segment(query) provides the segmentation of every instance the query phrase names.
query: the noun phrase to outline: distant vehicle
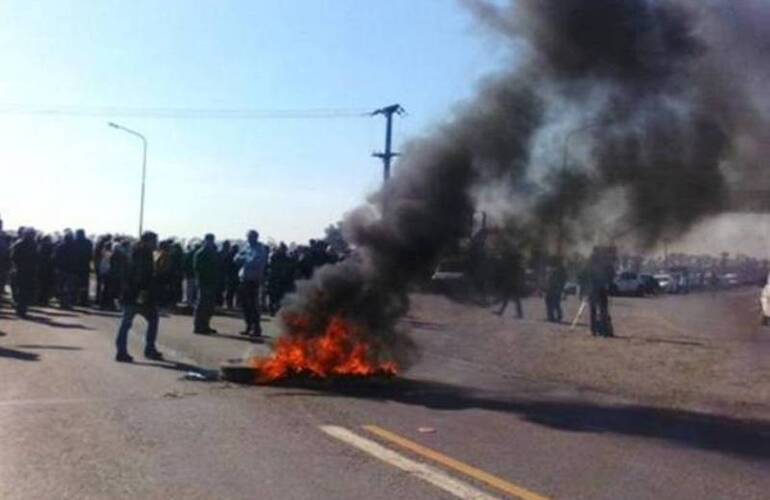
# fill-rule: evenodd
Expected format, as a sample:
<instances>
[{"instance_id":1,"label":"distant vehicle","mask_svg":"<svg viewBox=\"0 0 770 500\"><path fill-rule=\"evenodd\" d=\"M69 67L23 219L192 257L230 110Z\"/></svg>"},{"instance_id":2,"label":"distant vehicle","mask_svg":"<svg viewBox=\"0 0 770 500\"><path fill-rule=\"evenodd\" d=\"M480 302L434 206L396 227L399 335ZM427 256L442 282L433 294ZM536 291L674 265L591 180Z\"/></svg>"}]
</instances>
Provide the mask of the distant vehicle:
<instances>
[{"instance_id":1,"label":"distant vehicle","mask_svg":"<svg viewBox=\"0 0 770 500\"><path fill-rule=\"evenodd\" d=\"M563 291L564 295L576 295L578 291L578 284L574 282L566 282Z\"/></svg>"},{"instance_id":2,"label":"distant vehicle","mask_svg":"<svg viewBox=\"0 0 770 500\"><path fill-rule=\"evenodd\" d=\"M665 293L675 293L675 282L673 277L669 274L661 273L654 275L654 279L657 281L661 291Z\"/></svg>"},{"instance_id":3,"label":"distant vehicle","mask_svg":"<svg viewBox=\"0 0 770 500\"><path fill-rule=\"evenodd\" d=\"M461 259L449 259L439 262L430 280L430 289L436 292L454 292L461 291L469 285L467 273L467 262Z\"/></svg>"},{"instance_id":4,"label":"distant vehicle","mask_svg":"<svg viewBox=\"0 0 770 500\"><path fill-rule=\"evenodd\" d=\"M675 292L673 293L684 294L689 293L690 289L689 279L687 274L676 272L678 273L672 273L672 275L676 281Z\"/></svg>"},{"instance_id":5,"label":"distant vehicle","mask_svg":"<svg viewBox=\"0 0 770 500\"><path fill-rule=\"evenodd\" d=\"M691 282L690 269L686 266L673 266L668 269L668 273L671 275L674 282L670 293L689 293L691 288Z\"/></svg>"},{"instance_id":6,"label":"distant vehicle","mask_svg":"<svg viewBox=\"0 0 770 500\"><path fill-rule=\"evenodd\" d=\"M716 272L710 271L706 271L703 276L703 283L704 287L707 287L713 290L717 288L721 285L719 276Z\"/></svg>"},{"instance_id":7,"label":"distant vehicle","mask_svg":"<svg viewBox=\"0 0 770 500\"><path fill-rule=\"evenodd\" d=\"M615 278L611 291L617 295L627 295L644 296L645 292L645 285L637 273L629 272L622 272Z\"/></svg>"},{"instance_id":8,"label":"distant vehicle","mask_svg":"<svg viewBox=\"0 0 770 500\"><path fill-rule=\"evenodd\" d=\"M766 326L766 325L770 324L770 275L769 275L763 288L760 295L761 317L761 324Z\"/></svg>"},{"instance_id":9,"label":"distant vehicle","mask_svg":"<svg viewBox=\"0 0 770 500\"><path fill-rule=\"evenodd\" d=\"M656 295L661 292L661 288L658 282L653 275L649 274L640 274L639 278L644 288L644 293L650 295Z\"/></svg>"},{"instance_id":10,"label":"distant vehicle","mask_svg":"<svg viewBox=\"0 0 770 500\"><path fill-rule=\"evenodd\" d=\"M721 278L721 283L726 287L731 288L739 286L742 283L737 273L725 273Z\"/></svg>"},{"instance_id":11,"label":"distant vehicle","mask_svg":"<svg viewBox=\"0 0 770 500\"><path fill-rule=\"evenodd\" d=\"M689 285L691 289L697 290L705 287L705 277L704 273L697 272L690 275L690 281Z\"/></svg>"}]
</instances>

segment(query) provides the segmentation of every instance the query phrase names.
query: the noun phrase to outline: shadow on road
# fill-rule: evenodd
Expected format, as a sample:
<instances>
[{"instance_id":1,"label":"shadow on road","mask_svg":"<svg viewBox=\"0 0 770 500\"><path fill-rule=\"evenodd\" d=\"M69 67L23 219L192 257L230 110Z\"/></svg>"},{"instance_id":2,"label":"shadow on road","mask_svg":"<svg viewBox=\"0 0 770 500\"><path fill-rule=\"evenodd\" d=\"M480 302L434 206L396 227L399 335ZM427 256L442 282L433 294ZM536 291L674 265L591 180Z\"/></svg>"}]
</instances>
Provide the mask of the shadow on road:
<instances>
[{"instance_id":1,"label":"shadow on road","mask_svg":"<svg viewBox=\"0 0 770 500\"><path fill-rule=\"evenodd\" d=\"M15 347L27 349L33 349L56 350L64 350L75 351L82 350L82 347L59 345L42 345L31 344L27 345L16 345Z\"/></svg>"},{"instance_id":2,"label":"shadow on road","mask_svg":"<svg viewBox=\"0 0 770 500\"><path fill-rule=\"evenodd\" d=\"M7 358L19 360L24 361L39 361L39 355L35 353L30 353L2 347L0 347L0 358Z\"/></svg>"},{"instance_id":3,"label":"shadow on road","mask_svg":"<svg viewBox=\"0 0 770 500\"><path fill-rule=\"evenodd\" d=\"M46 316L55 317L75 317L79 316L76 313L63 311L58 311L49 309L45 309L31 308L29 312L42 314Z\"/></svg>"},{"instance_id":4,"label":"shadow on road","mask_svg":"<svg viewBox=\"0 0 770 500\"><path fill-rule=\"evenodd\" d=\"M661 338L638 336L633 336L615 335L614 338L622 340L636 340L653 344L666 344L687 346L700 347L707 347L703 342L701 342L690 340L685 340L674 338Z\"/></svg>"},{"instance_id":5,"label":"shadow on road","mask_svg":"<svg viewBox=\"0 0 770 500\"><path fill-rule=\"evenodd\" d=\"M119 318L122 313L118 311L95 309L86 309L80 308L75 310L82 314L92 316L97 316L113 318Z\"/></svg>"},{"instance_id":6,"label":"shadow on road","mask_svg":"<svg viewBox=\"0 0 770 500\"><path fill-rule=\"evenodd\" d=\"M252 337L239 335L235 335L222 333L219 333L210 335L213 337L217 337L235 340L255 344L262 344L267 343L269 340L273 340L269 337L264 336L260 337Z\"/></svg>"},{"instance_id":7,"label":"shadow on road","mask_svg":"<svg viewBox=\"0 0 770 500\"><path fill-rule=\"evenodd\" d=\"M332 381L298 380L280 383L282 387L311 389L316 392L301 395L339 396L370 400L387 401L445 411L476 409L511 414L533 423L565 431L617 434L665 441L681 446L761 459L770 459L770 421L743 420L688 411L664 409L637 405L617 406L581 401L556 401L500 397L470 388L441 383L406 379L390 380L342 380ZM291 393L273 394L278 397L297 395Z\"/></svg>"},{"instance_id":8,"label":"shadow on road","mask_svg":"<svg viewBox=\"0 0 770 500\"><path fill-rule=\"evenodd\" d=\"M25 319L32 322L38 323L54 328L70 329L87 330L93 330L93 328L80 323L65 323L61 322L48 318L44 316L38 316L28 315Z\"/></svg>"}]
</instances>

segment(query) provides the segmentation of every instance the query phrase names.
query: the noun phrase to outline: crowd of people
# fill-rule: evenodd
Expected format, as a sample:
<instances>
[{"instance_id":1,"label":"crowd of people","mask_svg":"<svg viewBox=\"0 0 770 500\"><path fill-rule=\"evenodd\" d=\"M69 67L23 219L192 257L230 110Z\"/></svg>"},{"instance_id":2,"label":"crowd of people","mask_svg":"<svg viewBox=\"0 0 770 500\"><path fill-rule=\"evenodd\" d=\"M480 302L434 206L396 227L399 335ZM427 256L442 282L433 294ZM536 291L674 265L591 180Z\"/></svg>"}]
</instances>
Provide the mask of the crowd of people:
<instances>
[{"instance_id":1,"label":"crowd of people","mask_svg":"<svg viewBox=\"0 0 770 500\"><path fill-rule=\"evenodd\" d=\"M160 240L156 234L148 231L137 241L131 237L106 234L91 240L82 229L51 236L22 226L12 236L4 231L0 219L0 301L9 282L17 315L24 319L30 306L95 307L110 311L123 310L116 342L118 361L132 361L127 349L127 336L136 315L142 315L148 323L145 356L151 359L163 359L155 347L160 309L193 314L192 332L201 335L217 334L210 323L217 309L241 309L246 326L241 335L257 338L262 334L260 319L262 311L275 315L287 293L292 293L297 279L309 279L318 267L338 261L346 256L336 253L325 240L310 240L309 244L289 247L283 243L267 245L260 242L257 230L248 231L245 241L217 241L213 234L207 234L199 241ZM502 315L512 300L517 318L524 317L520 300L530 292L529 267L538 269L534 285L545 301L546 314L549 321L562 322L563 314L561 305L568 274L561 257L540 257L538 266L527 266L515 245L503 245L490 252L481 244L471 248L471 271L477 273L499 296L500 309L494 312ZM578 280L590 312L591 331L595 335L612 336L612 326L608 308L608 291L612 282L617 256L607 248L597 247L591 257L581 265Z\"/></svg>"},{"instance_id":2,"label":"crowd of people","mask_svg":"<svg viewBox=\"0 0 770 500\"><path fill-rule=\"evenodd\" d=\"M490 292L496 297L500 307L493 313L503 315L511 302L515 305L515 318L523 319L522 298L535 293L544 299L546 317L549 322L560 323L564 320L562 305L570 272L562 257L531 250L528 256L523 255L521 247L500 233L494 234L482 228L469 242L468 270L473 280L472 285L485 296ZM588 259L570 263L580 297L588 309L590 320L590 330L593 336L610 337L614 335L609 309L609 296L618 259L617 248L596 246Z\"/></svg>"},{"instance_id":3,"label":"crowd of people","mask_svg":"<svg viewBox=\"0 0 770 500\"><path fill-rule=\"evenodd\" d=\"M203 335L216 334L209 323L217 308L241 309L246 325L242 335L258 338L262 333L260 319L262 311L275 315L285 295L293 291L296 279L309 279L316 268L342 259L322 240L310 240L309 244L290 247L283 243L271 246L260 243L258 231L249 231L244 242L216 241L214 234L206 234L202 240L185 243L172 239L160 240L155 232L145 232L138 241L126 236L101 235L92 241L81 228L75 231L66 230L58 237L41 233L31 228L20 227L13 236L4 232L0 219L0 301L4 300L6 284L10 284L14 307L19 317L24 318L30 306L46 307L55 304L64 309L76 307L96 307L106 310L117 310L120 304L123 314L117 337L117 360L127 362L133 360L127 351L127 336L136 315L141 315L148 321L145 356L150 359L163 359L155 347L158 328L158 310L167 309L193 314L193 333Z\"/></svg>"}]
</instances>

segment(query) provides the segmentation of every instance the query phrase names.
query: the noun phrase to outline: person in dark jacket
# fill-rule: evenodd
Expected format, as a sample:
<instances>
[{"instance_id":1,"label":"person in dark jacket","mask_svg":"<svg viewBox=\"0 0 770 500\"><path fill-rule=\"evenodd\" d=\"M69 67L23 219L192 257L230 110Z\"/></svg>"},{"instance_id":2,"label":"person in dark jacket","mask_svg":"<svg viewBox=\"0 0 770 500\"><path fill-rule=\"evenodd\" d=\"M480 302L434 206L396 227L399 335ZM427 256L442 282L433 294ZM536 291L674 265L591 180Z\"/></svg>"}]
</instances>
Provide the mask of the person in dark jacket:
<instances>
[{"instance_id":1,"label":"person in dark jacket","mask_svg":"<svg viewBox=\"0 0 770 500\"><path fill-rule=\"evenodd\" d=\"M93 267L96 277L95 303L99 304L103 304L102 296L106 286L107 274L102 272L104 257L105 253L112 243L112 236L108 234L99 237L94 245L93 262Z\"/></svg>"},{"instance_id":2,"label":"person in dark jacket","mask_svg":"<svg viewBox=\"0 0 770 500\"><path fill-rule=\"evenodd\" d=\"M70 309L74 303L75 299L76 280L75 273L74 241L72 233L66 229L62 240L56 246L54 253L54 264L56 271L58 287L59 303L60 307L64 309Z\"/></svg>"},{"instance_id":3,"label":"person in dark jacket","mask_svg":"<svg viewBox=\"0 0 770 500\"><path fill-rule=\"evenodd\" d=\"M185 302L188 313L193 310L197 299L198 292L195 278L194 263L194 258L196 253L200 248L200 243L190 243L184 256L183 261L183 271L185 282Z\"/></svg>"},{"instance_id":4,"label":"person in dark jacket","mask_svg":"<svg viewBox=\"0 0 770 500\"><path fill-rule=\"evenodd\" d=\"M220 266L218 274L218 283L215 298L216 306L223 307L225 300L226 283L228 268L228 262L230 258L231 248L230 241L224 240L217 254L217 260Z\"/></svg>"},{"instance_id":5,"label":"person in dark jacket","mask_svg":"<svg viewBox=\"0 0 770 500\"><path fill-rule=\"evenodd\" d=\"M26 318L27 314L27 310L34 298L36 280L37 278L37 264L38 256L34 230L30 228L26 228L21 236L21 239L16 242L11 249L11 258L13 263L16 289L15 302L16 311L19 317Z\"/></svg>"},{"instance_id":6,"label":"person in dark jacket","mask_svg":"<svg viewBox=\"0 0 770 500\"><path fill-rule=\"evenodd\" d=\"M94 260L95 271L98 277L97 294L97 303L100 309L105 310L110 310L114 309L114 297L113 286L110 279L111 273L111 264L113 251L112 242L108 241L103 244L98 252L99 256L99 260Z\"/></svg>"},{"instance_id":7,"label":"person in dark jacket","mask_svg":"<svg viewBox=\"0 0 770 500\"><path fill-rule=\"evenodd\" d=\"M54 273L53 258L54 246L50 236L46 235L39 239L37 246L38 252L37 283L37 304L46 307L48 306L53 295L54 287Z\"/></svg>"},{"instance_id":8,"label":"person in dark jacket","mask_svg":"<svg viewBox=\"0 0 770 500\"><path fill-rule=\"evenodd\" d=\"M184 264L184 251L180 243L173 242L171 248L170 256L172 281L171 286L171 299L174 307L177 307L183 298Z\"/></svg>"},{"instance_id":9,"label":"person in dark jacket","mask_svg":"<svg viewBox=\"0 0 770 500\"><path fill-rule=\"evenodd\" d=\"M288 254L288 248L282 241L270 258L268 267L267 290L269 298L269 310L272 316L279 310L282 299L290 290L293 284L294 267L291 258Z\"/></svg>"},{"instance_id":10,"label":"person in dark jacket","mask_svg":"<svg viewBox=\"0 0 770 500\"><path fill-rule=\"evenodd\" d=\"M129 241L122 239L116 239L109 260L109 271L107 277L107 282L103 299L103 306L105 310L116 310L115 304L115 300L120 298L123 288L123 282L127 272L126 270L129 262L131 247Z\"/></svg>"},{"instance_id":11,"label":"person in dark jacket","mask_svg":"<svg viewBox=\"0 0 770 500\"><path fill-rule=\"evenodd\" d=\"M240 250L239 246L236 244L231 247L230 251L225 264L226 272L225 281L226 285L225 298L226 307L231 310L234 308L238 290L239 282L238 274L239 268L235 261L235 259Z\"/></svg>"},{"instance_id":12,"label":"person in dark jacket","mask_svg":"<svg viewBox=\"0 0 770 500\"><path fill-rule=\"evenodd\" d=\"M11 242L10 237L5 234L3 230L3 223L1 218L0 221L0 302L4 299L6 284L7 284L11 265L10 252Z\"/></svg>"},{"instance_id":13,"label":"person in dark jacket","mask_svg":"<svg viewBox=\"0 0 770 500\"><path fill-rule=\"evenodd\" d=\"M173 280L173 268L171 258L171 248L172 242L169 240L165 240L159 243L159 251L155 262L156 280L158 287L158 304L161 308L174 307L172 290Z\"/></svg>"},{"instance_id":14,"label":"person in dark jacket","mask_svg":"<svg viewBox=\"0 0 770 500\"><path fill-rule=\"evenodd\" d=\"M217 333L209 324L215 308L217 291L220 285L220 264L215 242L215 235L206 233L202 247L195 253L193 264L198 291L198 295L194 313L194 334L212 334Z\"/></svg>"},{"instance_id":15,"label":"person in dark jacket","mask_svg":"<svg viewBox=\"0 0 770 500\"><path fill-rule=\"evenodd\" d=\"M74 243L74 268L76 288L76 299L79 306L89 306L89 293L91 264L93 257L93 243L87 238L83 229L78 229L75 234Z\"/></svg>"},{"instance_id":16,"label":"person in dark jacket","mask_svg":"<svg viewBox=\"0 0 770 500\"><path fill-rule=\"evenodd\" d=\"M545 297L546 312L548 321L553 322L561 322L563 318L563 314L561 304L564 289L567 279L566 271L560 259L554 258L547 270Z\"/></svg>"},{"instance_id":17,"label":"person in dark jacket","mask_svg":"<svg viewBox=\"0 0 770 500\"><path fill-rule=\"evenodd\" d=\"M499 310L494 313L498 315L503 315L510 301L513 301L518 319L523 319L523 312L521 299L524 293L524 287L525 275L522 262L522 256L513 245L509 244L502 249L498 258L494 260L491 267L499 270L492 278L496 291L499 295L501 305Z\"/></svg>"},{"instance_id":18,"label":"person in dark jacket","mask_svg":"<svg viewBox=\"0 0 770 500\"><path fill-rule=\"evenodd\" d=\"M614 247L594 247L593 251L588 263L587 276L590 319L590 327L592 335L597 336L610 337L615 336L609 311L609 290L614 278L615 270L616 252Z\"/></svg>"},{"instance_id":19,"label":"person in dark jacket","mask_svg":"<svg viewBox=\"0 0 770 500\"><path fill-rule=\"evenodd\" d=\"M159 239L155 233L148 231L143 233L140 240L131 251L130 259L126 264L124 271L122 298L123 314L116 340L117 355L115 359L119 362L132 362L133 358L129 354L127 348L128 333L131 328L134 317L138 314L142 315L147 321L144 356L148 359L157 360L163 360L163 355L157 350L156 346L159 318L156 300L156 288L154 264L154 253Z\"/></svg>"}]
</instances>

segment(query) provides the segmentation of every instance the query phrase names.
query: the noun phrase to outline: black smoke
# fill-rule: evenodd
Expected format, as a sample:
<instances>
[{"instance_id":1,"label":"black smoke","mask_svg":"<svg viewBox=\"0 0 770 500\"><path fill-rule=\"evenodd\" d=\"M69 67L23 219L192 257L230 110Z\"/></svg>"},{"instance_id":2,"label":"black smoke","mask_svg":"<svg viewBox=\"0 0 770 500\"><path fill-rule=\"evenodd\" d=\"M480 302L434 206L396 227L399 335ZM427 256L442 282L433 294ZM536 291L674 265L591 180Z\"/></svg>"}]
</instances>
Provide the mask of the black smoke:
<instances>
[{"instance_id":1,"label":"black smoke","mask_svg":"<svg viewBox=\"0 0 770 500\"><path fill-rule=\"evenodd\" d=\"M661 0L518 0L502 6L481 0L463 2L493 34L495 40L511 48L511 67L482 81L474 98L459 105L450 118L425 137L415 139L406 145L393 178L365 205L352 211L343 223L347 239L356 248L353 259L320 269L311 281L301 283L282 313L288 315L300 314L313 320L307 335L318 335L333 315L342 316L369 334L381 357L393 356L399 348L398 321L408 310L410 285L429 274L440 257L466 235L484 192L497 192L496 206L514 226L552 252L583 240L629 230L640 243L650 245L669 234L683 232L705 216L725 210L731 174L742 175L738 145L767 131L755 84L746 74L766 74L766 59L748 54L753 66L738 72L734 58L749 53L740 16L725 17L728 2ZM769 9L760 3L731 0L728 7L736 12L749 5L766 16ZM763 31L750 32L767 46ZM570 138L575 151L567 154Z\"/></svg>"}]
</instances>

